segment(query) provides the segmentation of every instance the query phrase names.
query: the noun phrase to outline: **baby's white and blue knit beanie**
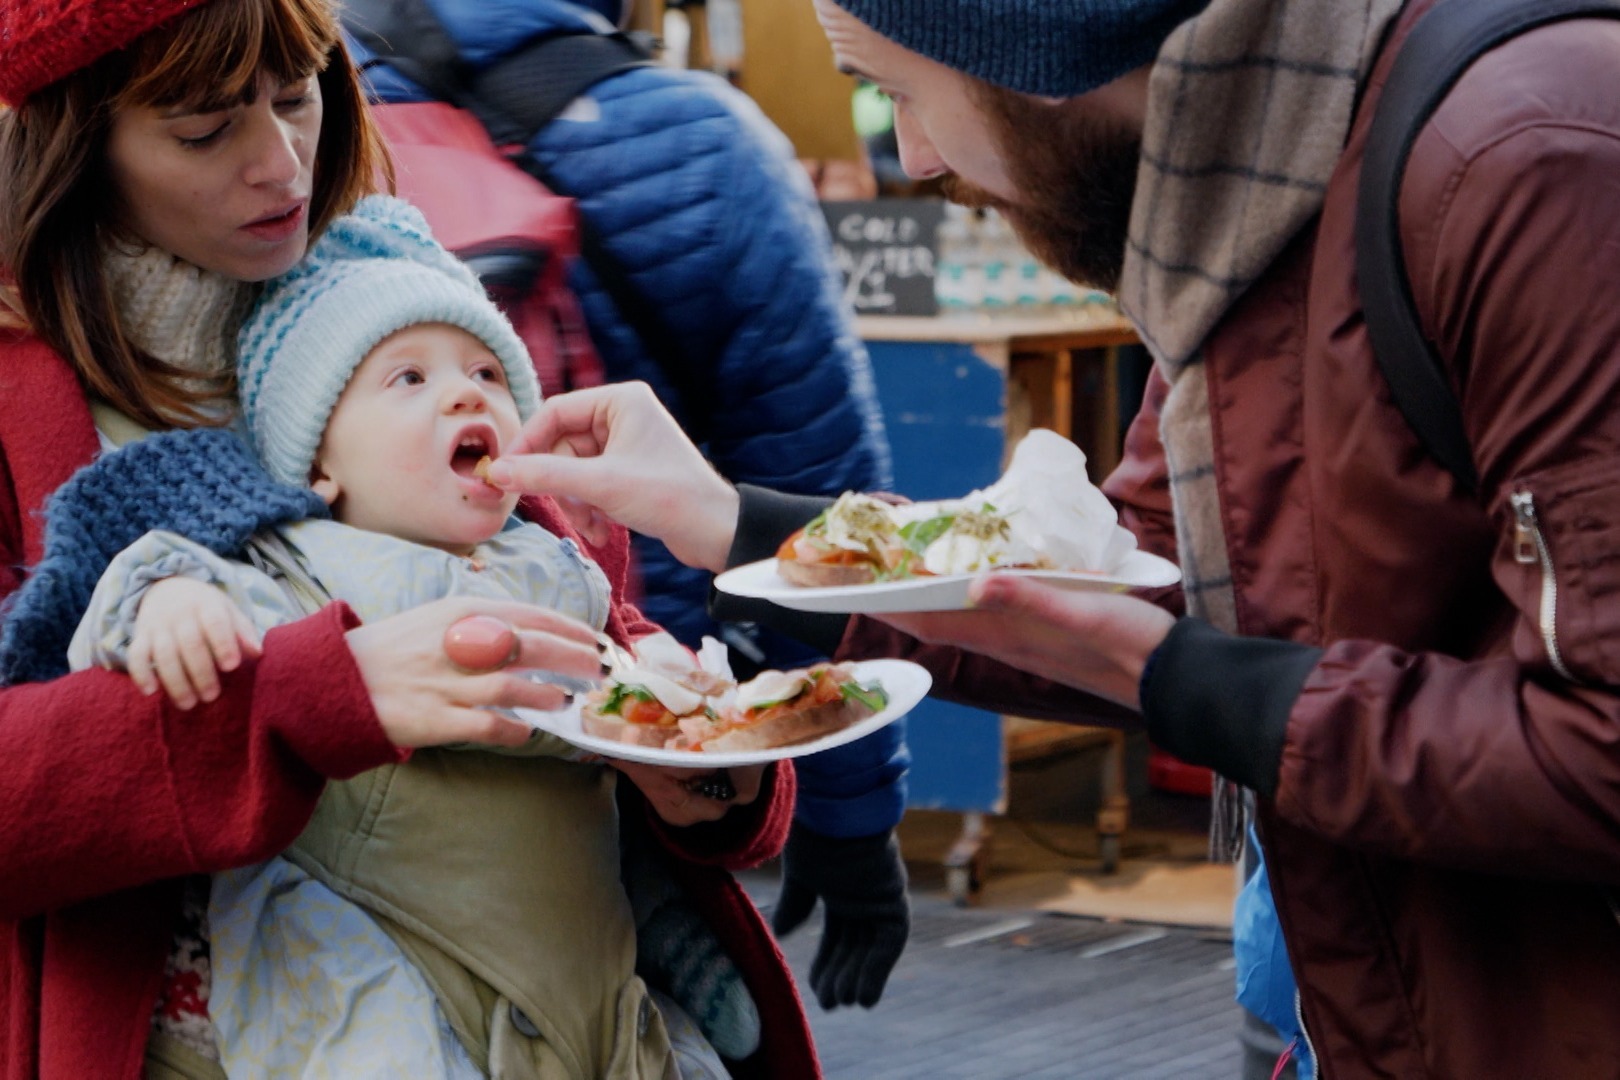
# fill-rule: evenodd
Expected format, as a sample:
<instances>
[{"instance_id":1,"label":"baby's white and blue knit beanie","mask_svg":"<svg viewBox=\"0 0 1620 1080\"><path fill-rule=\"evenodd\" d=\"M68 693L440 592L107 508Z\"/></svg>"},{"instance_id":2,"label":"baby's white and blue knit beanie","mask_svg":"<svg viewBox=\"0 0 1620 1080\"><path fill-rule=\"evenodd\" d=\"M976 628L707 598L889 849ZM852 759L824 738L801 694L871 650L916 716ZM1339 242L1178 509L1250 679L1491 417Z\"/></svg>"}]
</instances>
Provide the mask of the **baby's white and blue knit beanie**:
<instances>
[{"instance_id":1,"label":"baby's white and blue knit beanie","mask_svg":"<svg viewBox=\"0 0 1620 1080\"><path fill-rule=\"evenodd\" d=\"M501 363L521 416L526 419L537 409L541 394L529 354L506 318L489 299L474 273L434 239L427 222L415 207L391 196L375 195L361 200L349 214L334 220L296 267L268 283L238 337L238 375L242 415L255 451L273 477L284 483L306 485L331 411L362 359L383 339L406 326L444 322L461 328L482 340Z\"/></svg>"}]
</instances>

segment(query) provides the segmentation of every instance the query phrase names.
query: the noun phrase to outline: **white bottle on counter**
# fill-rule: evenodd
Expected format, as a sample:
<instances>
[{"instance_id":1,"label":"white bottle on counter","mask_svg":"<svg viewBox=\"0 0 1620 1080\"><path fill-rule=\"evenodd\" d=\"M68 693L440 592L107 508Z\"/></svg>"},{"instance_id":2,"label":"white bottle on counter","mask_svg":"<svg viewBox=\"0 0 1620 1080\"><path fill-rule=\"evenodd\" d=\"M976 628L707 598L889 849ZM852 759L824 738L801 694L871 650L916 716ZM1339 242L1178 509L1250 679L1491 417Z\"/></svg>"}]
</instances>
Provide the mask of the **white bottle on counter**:
<instances>
[{"instance_id":1,"label":"white bottle on counter","mask_svg":"<svg viewBox=\"0 0 1620 1080\"><path fill-rule=\"evenodd\" d=\"M1023 248L1001 215L993 209L985 209L980 224L980 243L983 261L984 286L983 307L992 313L1005 311L1015 306L1018 290L1017 281L1018 267L1024 255Z\"/></svg>"},{"instance_id":2,"label":"white bottle on counter","mask_svg":"<svg viewBox=\"0 0 1620 1080\"><path fill-rule=\"evenodd\" d=\"M938 229L935 280L936 301L941 314L958 314L978 309L983 304L984 290L982 253L974 211L957 204L946 203L944 219Z\"/></svg>"},{"instance_id":3,"label":"white bottle on counter","mask_svg":"<svg viewBox=\"0 0 1620 1080\"><path fill-rule=\"evenodd\" d=\"M1048 307L1056 311L1071 311L1079 306L1081 289L1056 271L1042 267L1042 291Z\"/></svg>"}]
</instances>

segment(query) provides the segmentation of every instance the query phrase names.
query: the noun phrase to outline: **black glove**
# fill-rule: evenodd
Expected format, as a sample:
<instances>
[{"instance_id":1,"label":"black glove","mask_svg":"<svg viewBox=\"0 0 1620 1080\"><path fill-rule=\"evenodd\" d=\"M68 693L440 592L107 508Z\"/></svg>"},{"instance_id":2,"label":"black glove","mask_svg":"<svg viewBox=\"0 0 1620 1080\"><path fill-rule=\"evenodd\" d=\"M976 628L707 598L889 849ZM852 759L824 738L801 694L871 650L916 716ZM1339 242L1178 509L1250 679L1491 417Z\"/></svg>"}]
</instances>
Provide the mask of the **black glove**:
<instances>
[{"instance_id":1,"label":"black glove","mask_svg":"<svg viewBox=\"0 0 1620 1080\"><path fill-rule=\"evenodd\" d=\"M893 831L854 839L825 837L794 821L783 855L782 887L773 913L772 928L781 938L807 920L819 897L826 907L825 926L810 973L810 984L824 1010L854 1004L869 1008L878 1003L889 975L904 949L911 926L906 870Z\"/></svg>"}]
</instances>

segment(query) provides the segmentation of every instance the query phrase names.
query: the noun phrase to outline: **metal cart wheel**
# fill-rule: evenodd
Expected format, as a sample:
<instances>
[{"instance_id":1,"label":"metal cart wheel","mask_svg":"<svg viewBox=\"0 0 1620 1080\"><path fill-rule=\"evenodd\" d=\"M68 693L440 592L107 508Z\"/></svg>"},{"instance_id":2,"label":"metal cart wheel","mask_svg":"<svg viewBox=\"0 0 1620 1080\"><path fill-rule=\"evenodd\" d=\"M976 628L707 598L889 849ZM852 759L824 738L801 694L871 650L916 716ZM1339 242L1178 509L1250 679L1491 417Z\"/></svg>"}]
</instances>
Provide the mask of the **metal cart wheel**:
<instances>
[{"instance_id":1,"label":"metal cart wheel","mask_svg":"<svg viewBox=\"0 0 1620 1080\"><path fill-rule=\"evenodd\" d=\"M1117 871L1119 865L1121 853L1121 838L1116 835L1111 836L1100 836L1099 841L1099 847L1100 869L1102 874L1111 874Z\"/></svg>"},{"instance_id":2,"label":"metal cart wheel","mask_svg":"<svg viewBox=\"0 0 1620 1080\"><path fill-rule=\"evenodd\" d=\"M963 814L963 831L943 860L947 891L952 903L959 907L970 906L978 902L986 875L988 860L989 831L984 814L976 811Z\"/></svg>"}]
</instances>

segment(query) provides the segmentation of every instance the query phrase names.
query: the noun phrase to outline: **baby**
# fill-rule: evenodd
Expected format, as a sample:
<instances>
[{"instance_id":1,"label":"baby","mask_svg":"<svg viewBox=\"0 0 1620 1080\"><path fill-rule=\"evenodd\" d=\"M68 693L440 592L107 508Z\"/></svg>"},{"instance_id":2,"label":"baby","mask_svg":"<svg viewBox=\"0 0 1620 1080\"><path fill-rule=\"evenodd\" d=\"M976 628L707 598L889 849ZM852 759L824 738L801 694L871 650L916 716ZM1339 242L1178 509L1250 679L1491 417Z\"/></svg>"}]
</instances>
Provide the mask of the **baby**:
<instances>
[{"instance_id":1,"label":"baby","mask_svg":"<svg viewBox=\"0 0 1620 1080\"><path fill-rule=\"evenodd\" d=\"M759 1015L735 968L671 882L667 851L649 837L620 830L612 772L556 738L539 732L522 748L418 751L410 761L329 786L309 827L282 859L215 876L208 908L213 974L210 1010L229 1075L354 1074L396 1061L411 1075L486 1076L514 1054L572 1075L661 1076L673 1059L684 1079L727 1076L721 1056L743 1059L759 1045ZM624 640L651 630L575 543L513 517L518 497L483 483L478 465L512 442L540 396L525 349L469 271L433 241L421 216L399 200L373 196L331 226L296 270L270 283L238 339L242 425L272 479L313 489L335 520L306 519L255 534L248 562L226 559L174 533L150 532L111 563L69 650L71 664L125 667L149 693L163 688L182 707L217 693L219 675L256 651L260 633L339 597L368 622L452 594L515 599L555 610Z\"/></svg>"}]
</instances>

